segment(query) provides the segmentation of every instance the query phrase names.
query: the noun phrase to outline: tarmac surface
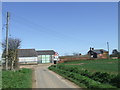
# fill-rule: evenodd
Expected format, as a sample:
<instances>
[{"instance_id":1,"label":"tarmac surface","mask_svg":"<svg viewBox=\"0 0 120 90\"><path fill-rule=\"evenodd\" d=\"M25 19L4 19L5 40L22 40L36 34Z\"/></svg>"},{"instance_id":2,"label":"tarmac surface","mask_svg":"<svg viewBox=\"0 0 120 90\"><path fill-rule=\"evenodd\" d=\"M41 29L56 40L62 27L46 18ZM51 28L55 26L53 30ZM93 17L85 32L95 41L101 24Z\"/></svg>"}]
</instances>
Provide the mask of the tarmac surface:
<instances>
[{"instance_id":1,"label":"tarmac surface","mask_svg":"<svg viewBox=\"0 0 120 90\"><path fill-rule=\"evenodd\" d=\"M79 90L81 90L80 87L66 79L65 79L59 75L55 73L54 72L49 70L48 67L51 65L49 64L39 64L41 65L37 65L34 69L34 74L35 72L34 76L35 76L34 80L35 78L36 88L77 88L75 89L79 88Z\"/></svg>"}]
</instances>

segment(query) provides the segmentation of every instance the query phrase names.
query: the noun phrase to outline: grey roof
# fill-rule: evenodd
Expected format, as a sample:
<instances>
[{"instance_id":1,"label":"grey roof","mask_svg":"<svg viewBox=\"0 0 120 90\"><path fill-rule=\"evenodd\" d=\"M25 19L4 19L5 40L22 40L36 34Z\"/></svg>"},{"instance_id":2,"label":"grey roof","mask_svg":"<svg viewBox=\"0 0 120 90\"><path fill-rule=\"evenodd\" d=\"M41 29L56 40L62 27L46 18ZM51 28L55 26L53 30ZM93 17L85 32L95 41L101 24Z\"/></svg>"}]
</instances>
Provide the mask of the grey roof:
<instances>
[{"instance_id":1,"label":"grey roof","mask_svg":"<svg viewBox=\"0 0 120 90\"><path fill-rule=\"evenodd\" d=\"M35 49L18 49L18 57L37 57L37 51L36 53Z\"/></svg>"},{"instance_id":2,"label":"grey roof","mask_svg":"<svg viewBox=\"0 0 120 90\"><path fill-rule=\"evenodd\" d=\"M96 50L91 50L94 52L98 54L102 54L102 51L103 53L108 51L101 49L94 49Z\"/></svg>"},{"instance_id":3,"label":"grey roof","mask_svg":"<svg viewBox=\"0 0 120 90\"><path fill-rule=\"evenodd\" d=\"M38 50L36 51L38 55L54 55L55 53L55 51L53 50Z\"/></svg>"}]
</instances>

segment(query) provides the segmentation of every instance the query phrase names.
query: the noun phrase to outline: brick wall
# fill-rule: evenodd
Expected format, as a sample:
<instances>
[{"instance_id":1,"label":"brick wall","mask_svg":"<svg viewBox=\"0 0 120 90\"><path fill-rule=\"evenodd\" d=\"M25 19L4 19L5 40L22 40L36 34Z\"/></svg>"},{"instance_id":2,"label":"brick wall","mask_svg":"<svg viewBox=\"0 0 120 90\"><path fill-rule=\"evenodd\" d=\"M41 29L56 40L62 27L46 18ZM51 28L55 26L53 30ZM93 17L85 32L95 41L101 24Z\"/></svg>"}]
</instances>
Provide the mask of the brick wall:
<instances>
[{"instance_id":1,"label":"brick wall","mask_svg":"<svg viewBox=\"0 0 120 90\"><path fill-rule=\"evenodd\" d=\"M59 61L59 63L68 62L66 61L71 61L84 60L90 60L92 58L86 57L74 57L72 58L61 58Z\"/></svg>"}]
</instances>

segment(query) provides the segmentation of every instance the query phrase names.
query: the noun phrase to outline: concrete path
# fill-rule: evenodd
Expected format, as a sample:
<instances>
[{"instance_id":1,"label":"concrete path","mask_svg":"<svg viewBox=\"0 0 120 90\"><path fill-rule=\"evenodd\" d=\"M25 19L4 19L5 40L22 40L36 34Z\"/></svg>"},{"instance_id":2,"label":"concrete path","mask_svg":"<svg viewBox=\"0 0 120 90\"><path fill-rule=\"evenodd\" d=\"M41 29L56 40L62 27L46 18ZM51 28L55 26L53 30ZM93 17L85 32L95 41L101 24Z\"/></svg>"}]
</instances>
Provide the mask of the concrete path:
<instances>
[{"instance_id":1,"label":"concrete path","mask_svg":"<svg viewBox=\"0 0 120 90\"><path fill-rule=\"evenodd\" d=\"M65 79L59 75L47 69L49 65L50 64L40 64L42 65L38 65L35 69L35 75L36 79L35 77L36 81L36 88L81 88L79 87L73 83Z\"/></svg>"}]
</instances>

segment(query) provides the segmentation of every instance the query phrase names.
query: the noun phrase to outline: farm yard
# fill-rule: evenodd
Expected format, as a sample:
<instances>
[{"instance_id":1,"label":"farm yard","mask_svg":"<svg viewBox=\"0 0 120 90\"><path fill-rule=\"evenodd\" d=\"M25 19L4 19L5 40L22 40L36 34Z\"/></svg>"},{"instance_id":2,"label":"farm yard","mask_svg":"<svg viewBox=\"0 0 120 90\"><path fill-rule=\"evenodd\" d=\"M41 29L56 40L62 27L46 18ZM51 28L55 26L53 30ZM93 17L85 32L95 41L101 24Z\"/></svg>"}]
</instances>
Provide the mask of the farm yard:
<instances>
[{"instance_id":1,"label":"farm yard","mask_svg":"<svg viewBox=\"0 0 120 90\"><path fill-rule=\"evenodd\" d=\"M118 74L118 61L117 59L113 59L107 60L108 59L105 59L101 60L86 60L76 61L66 62L55 65L50 66L49 69L55 72L69 80L75 83L81 87L84 88L119 88L120 77Z\"/></svg>"},{"instance_id":2,"label":"farm yard","mask_svg":"<svg viewBox=\"0 0 120 90\"><path fill-rule=\"evenodd\" d=\"M75 2L77 1L70 2L66 2L61 1L57 2L39 2L35 1L33 3L29 0L31 2L16 2L8 3L12 1L8 0L9 2L2 2L1 7L2 12L1 14L2 26L1 24L2 32L1 34L2 38L0 44L1 45L0 64L0 85L1 89L27 89L36 88L41 89L52 88L50 89L57 88L55 89L64 88L69 89L69 88L73 89L75 88L79 90L86 88L92 90L96 90L100 88L104 89L109 89L111 88L116 89L120 88L120 75L119 71L120 57L120 50L118 41L120 42L120 39L118 40L118 11L120 11L120 1L116 2L103 2L104 1L96 2L90 2L86 0L85 2Z\"/></svg>"}]
</instances>

